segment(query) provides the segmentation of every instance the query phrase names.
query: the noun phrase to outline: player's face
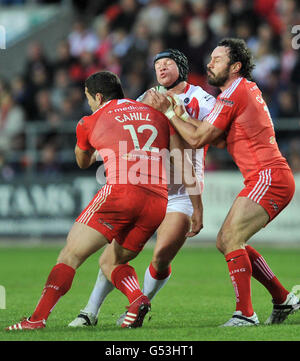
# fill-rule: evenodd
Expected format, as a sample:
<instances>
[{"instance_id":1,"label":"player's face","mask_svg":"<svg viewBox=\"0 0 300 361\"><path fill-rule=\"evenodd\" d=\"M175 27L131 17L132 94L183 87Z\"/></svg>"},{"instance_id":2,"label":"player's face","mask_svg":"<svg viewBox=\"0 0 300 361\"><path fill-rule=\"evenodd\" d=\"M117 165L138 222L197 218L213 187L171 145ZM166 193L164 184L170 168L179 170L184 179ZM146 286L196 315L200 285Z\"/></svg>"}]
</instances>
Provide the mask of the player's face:
<instances>
[{"instance_id":1,"label":"player's face","mask_svg":"<svg viewBox=\"0 0 300 361\"><path fill-rule=\"evenodd\" d=\"M213 86L220 87L224 86L230 77L230 67L229 62L230 60L228 54L228 49L222 46L214 49L211 55L211 61L208 63L207 68L208 83Z\"/></svg>"},{"instance_id":2,"label":"player's face","mask_svg":"<svg viewBox=\"0 0 300 361\"><path fill-rule=\"evenodd\" d=\"M86 87L85 88L85 94L87 98L88 102L88 103L92 111L93 112L94 112L98 109L101 104L97 98L97 95L95 99L88 91Z\"/></svg>"},{"instance_id":3,"label":"player's face","mask_svg":"<svg viewBox=\"0 0 300 361\"><path fill-rule=\"evenodd\" d=\"M173 59L167 58L163 58L158 60L155 62L155 67L156 77L159 84L165 87L167 87L171 85L178 79L179 75L179 71L176 63Z\"/></svg>"}]
</instances>

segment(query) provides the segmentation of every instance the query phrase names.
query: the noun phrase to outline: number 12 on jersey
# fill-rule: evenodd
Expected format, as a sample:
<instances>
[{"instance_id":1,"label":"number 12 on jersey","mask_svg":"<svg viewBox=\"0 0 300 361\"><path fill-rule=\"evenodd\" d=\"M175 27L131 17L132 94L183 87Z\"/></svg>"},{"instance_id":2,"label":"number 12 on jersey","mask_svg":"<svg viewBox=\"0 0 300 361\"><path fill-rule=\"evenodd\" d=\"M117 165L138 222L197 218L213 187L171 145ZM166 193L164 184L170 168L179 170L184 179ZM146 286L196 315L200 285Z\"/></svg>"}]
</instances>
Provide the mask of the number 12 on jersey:
<instances>
[{"instance_id":1,"label":"number 12 on jersey","mask_svg":"<svg viewBox=\"0 0 300 361\"><path fill-rule=\"evenodd\" d=\"M124 125L123 127L124 129L129 131L134 145L135 150L149 151L152 152L159 152L159 148L155 147L151 147L156 138L158 134L158 132L156 128L152 125L146 124L138 126L137 131L136 131L134 126L132 125ZM143 147L141 149L140 145L140 142L138 138L138 133L140 134L144 132L144 130L149 130L152 132L150 136Z\"/></svg>"}]
</instances>

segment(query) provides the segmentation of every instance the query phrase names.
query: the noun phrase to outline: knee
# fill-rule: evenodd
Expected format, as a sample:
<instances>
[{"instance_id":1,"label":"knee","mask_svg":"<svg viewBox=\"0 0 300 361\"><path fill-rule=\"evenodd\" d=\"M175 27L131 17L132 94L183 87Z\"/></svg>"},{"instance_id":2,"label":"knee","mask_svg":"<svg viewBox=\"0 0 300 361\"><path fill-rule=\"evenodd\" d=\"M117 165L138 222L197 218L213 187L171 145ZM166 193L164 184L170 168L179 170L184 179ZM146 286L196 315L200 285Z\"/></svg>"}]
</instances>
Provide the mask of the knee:
<instances>
[{"instance_id":1,"label":"knee","mask_svg":"<svg viewBox=\"0 0 300 361\"><path fill-rule=\"evenodd\" d=\"M231 247L234 242L234 238L232 232L231 233L228 229L227 231L221 229L218 234L217 237L216 247L222 254L226 254L227 253L229 248L231 248Z\"/></svg>"},{"instance_id":2,"label":"knee","mask_svg":"<svg viewBox=\"0 0 300 361\"><path fill-rule=\"evenodd\" d=\"M217 236L216 245L216 247L220 253L224 254L225 252L225 241L222 235L222 232L220 231Z\"/></svg>"},{"instance_id":3,"label":"knee","mask_svg":"<svg viewBox=\"0 0 300 361\"><path fill-rule=\"evenodd\" d=\"M58 263L63 263L75 269L77 269L80 265L82 262L81 257L78 255L76 253L73 249L67 246L65 246L60 253L57 260Z\"/></svg>"},{"instance_id":4,"label":"knee","mask_svg":"<svg viewBox=\"0 0 300 361\"><path fill-rule=\"evenodd\" d=\"M244 240L240 239L242 238L240 234L237 229L230 228L226 229L221 229L218 234L217 237L216 247L222 254L226 254L236 249L242 247L240 246L244 244Z\"/></svg>"},{"instance_id":5,"label":"knee","mask_svg":"<svg viewBox=\"0 0 300 361\"><path fill-rule=\"evenodd\" d=\"M110 281L111 281L111 274L115 267L119 265L115 261L114 263L112 259L103 253L100 258L99 261L99 266L106 278Z\"/></svg>"},{"instance_id":6,"label":"knee","mask_svg":"<svg viewBox=\"0 0 300 361\"><path fill-rule=\"evenodd\" d=\"M106 277L108 273L108 272L111 267L110 262L109 264L109 259L107 257L103 257L103 254L102 254L99 260L99 266Z\"/></svg>"}]
</instances>

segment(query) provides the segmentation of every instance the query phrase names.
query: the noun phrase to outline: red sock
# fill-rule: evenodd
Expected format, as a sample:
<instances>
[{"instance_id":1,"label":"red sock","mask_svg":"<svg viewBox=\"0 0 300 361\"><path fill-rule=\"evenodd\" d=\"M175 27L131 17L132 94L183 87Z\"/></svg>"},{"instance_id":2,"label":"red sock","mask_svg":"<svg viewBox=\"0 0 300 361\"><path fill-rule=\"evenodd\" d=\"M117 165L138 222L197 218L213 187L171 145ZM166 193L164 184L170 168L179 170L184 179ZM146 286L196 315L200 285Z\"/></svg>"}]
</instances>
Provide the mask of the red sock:
<instances>
[{"instance_id":1,"label":"red sock","mask_svg":"<svg viewBox=\"0 0 300 361\"><path fill-rule=\"evenodd\" d=\"M272 296L274 303L280 304L285 301L289 291L284 288L267 264L263 257L251 246L247 245L246 250L250 259L252 267L252 276L257 280L263 285L264 285Z\"/></svg>"},{"instance_id":2,"label":"red sock","mask_svg":"<svg viewBox=\"0 0 300 361\"><path fill-rule=\"evenodd\" d=\"M111 275L111 280L115 287L121 291L128 299L130 304L132 303L139 297L143 294L140 289L139 283L134 268L127 264L123 264L125 265L120 265L116 267L113 271Z\"/></svg>"},{"instance_id":3,"label":"red sock","mask_svg":"<svg viewBox=\"0 0 300 361\"><path fill-rule=\"evenodd\" d=\"M53 267L49 275L42 293L42 295L35 310L30 319L32 321L36 321L44 319L46 320L61 296L63 296L70 288L75 274L75 270L71 267L63 263L59 263Z\"/></svg>"},{"instance_id":4,"label":"red sock","mask_svg":"<svg viewBox=\"0 0 300 361\"><path fill-rule=\"evenodd\" d=\"M155 269L151 262L149 266L149 270L150 274L154 279L158 280L162 280L168 277L171 273L171 265L169 265L167 269L164 271L160 271L160 272Z\"/></svg>"},{"instance_id":5,"label":"red sock","mask_svg":"<svg viewBox=\"0 0 300 361\"><path fill-rule=\"evenodd\" d=\"M251 280L252 270L251 263L246 250L242 249L238 249L226 255L226 259L228 266L229 272L236 296L236 311L241 311L243 315L248 317L253 315L254 311L253 310L251 299Z\"/></svg>"}]
</instances>

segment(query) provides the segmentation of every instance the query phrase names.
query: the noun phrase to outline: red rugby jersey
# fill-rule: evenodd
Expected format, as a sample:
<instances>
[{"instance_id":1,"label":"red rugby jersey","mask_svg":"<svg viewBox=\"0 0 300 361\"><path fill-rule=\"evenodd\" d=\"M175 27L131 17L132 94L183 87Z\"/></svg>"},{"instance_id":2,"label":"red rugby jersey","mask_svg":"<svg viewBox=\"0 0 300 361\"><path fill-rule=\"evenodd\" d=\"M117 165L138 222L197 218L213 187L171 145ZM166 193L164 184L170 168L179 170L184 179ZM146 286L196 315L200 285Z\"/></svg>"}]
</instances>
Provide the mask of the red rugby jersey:
<instances>
[{"instance_id":1,"label":"red rugby jersey","mask_svg":"<svg viewBox=\"0 0 300 361\"><path fill-rule=\"evenodd\" d=\"M269 113L267 106L257 85L253 82L241 77L239 77L224 91L217 97L217 101L211 112L206 119L212 125L227 132L227 149L245 179L250 177L262 169L269 168L278 168L289 169L288 163L281 153L277 144L272 120Z\"/></svg>"},{"instance_id":2,"label":"red rugby jersey","mask_svg":"<svg viewBox=\"0 0 300 361\"><path fill-rule=\"evenodd\" d=\"M167 181L165 167L165 150L169 150L169 145L170 135L174 134L175 130L164 115L148 105L129 99L123 99L119 100L115 99L108 102L102 107L89 116L85 116L79 121L76 129L77 141L77 145L83 150L96 149L102 157L105 167L107 184L133 184L144 187L167 198Z\"/></svg>"}]
</instances>

